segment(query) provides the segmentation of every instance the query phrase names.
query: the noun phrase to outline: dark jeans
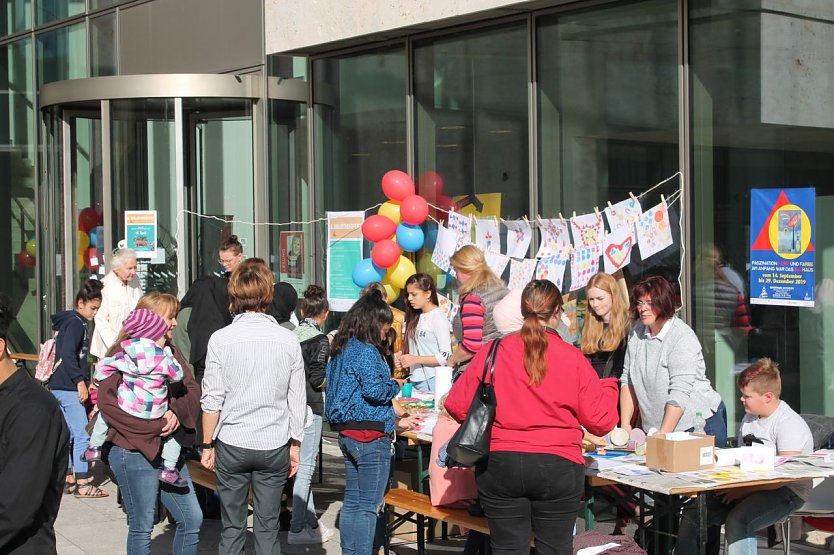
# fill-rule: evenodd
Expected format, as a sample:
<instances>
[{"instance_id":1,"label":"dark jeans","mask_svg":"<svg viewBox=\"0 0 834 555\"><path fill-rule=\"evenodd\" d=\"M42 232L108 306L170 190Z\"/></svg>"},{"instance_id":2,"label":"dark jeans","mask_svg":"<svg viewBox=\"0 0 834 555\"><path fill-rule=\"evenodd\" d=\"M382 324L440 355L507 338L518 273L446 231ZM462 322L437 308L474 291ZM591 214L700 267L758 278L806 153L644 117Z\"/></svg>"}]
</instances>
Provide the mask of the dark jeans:
<instances>
[{"instance_id":1,"label":"dark jeans","mask_svg":"<svg viewBox=\"0 0 834 555\"><path fill-rule=\"evenodd\" d=\"M528 555L531 533L535 536L536 553L543 555L556 554L572 555L572 538L583 489L584 477L584 466L555 455L538 453L504 452L492 452L484 465L478 467L476 473L480 502L489 521L492 551L496 554Z\"/></svg>"},{"instance_id":2,"label":"dark jeans","mask_svg":"<svg viewBox=\"0 0 834 555\"><path fill-rule=\"evenodd\" d=\"M280 555L279 522L282 494L289 470L289 444L274 450L255 450L232 446L217 440L215 446L217 489L221 510L222 533L218 549L220 554L243 554L247 528L249 490L251 485L253 500L253 524L255 553L259 555Z\"/></svg>"},{"instance_id":3,"label":"dark jeans","mask_svg":"<svg viewBox=\"0 0 834 555\"><path fill-rule=\"evenodd\" d=\"M345 489L344 500L340 516L340 532L342 553L346 555L367 555L371 553L376 529L378 512L381 507L388 482L391 462L391 440L387 437L368 442L362 442L340 435L339 444L345 463Z\"/></svg>"},{"instance_id":4,"label":"dark jeans","mask_svg":"<svg viewBox=\"0 0 834 555\"><path fill-rule=\"evenodd\" d=\"M151 554L151 533L153 529L158 493L166 508L176 521L176 529L173 542L173 555L196 554L199 540L199 534L202 522L202 514L194 492L187 467L180 462L178 466L182 477L188 481L188 488L176 488L159 481L159 460L156 465L148 461L142 454L114 446L109 453L109 464L119 486L124 508L128 516L128 532L126 552L129 555Z\"/></svg>"}]
</instances>

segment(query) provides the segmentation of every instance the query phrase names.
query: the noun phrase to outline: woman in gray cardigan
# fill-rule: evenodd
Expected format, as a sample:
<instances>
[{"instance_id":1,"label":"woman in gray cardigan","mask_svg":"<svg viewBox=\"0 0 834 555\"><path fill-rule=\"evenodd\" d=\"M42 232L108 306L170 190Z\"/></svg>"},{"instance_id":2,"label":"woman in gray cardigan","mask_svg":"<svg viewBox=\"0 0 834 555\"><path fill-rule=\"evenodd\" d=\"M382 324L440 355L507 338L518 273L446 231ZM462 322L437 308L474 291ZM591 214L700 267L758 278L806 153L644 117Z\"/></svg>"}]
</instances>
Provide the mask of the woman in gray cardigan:
<instances>
[{"instance_id":1,"label":"woman in gray cardigan","mask_svg":"<svg viewBox=\"0 0 834 555\"><path fill-rule=\"evenodd\" d=\"M640 281L632 289L632 316L636 320L630 332L621 381L620 408L621 426L629 431L635 408L639 407L641 423L644 430L656 429L659 433L678 431L692 431L697 413L701 413L706 422L704 427L707 434L715 436L715 447L724 447L727 437L726 408L719 394L714 390L705 374L705 364L700 343L694 331L675 315L675 297L672 284L663 277L653 276Z\"/></svg>"}]
</instances>

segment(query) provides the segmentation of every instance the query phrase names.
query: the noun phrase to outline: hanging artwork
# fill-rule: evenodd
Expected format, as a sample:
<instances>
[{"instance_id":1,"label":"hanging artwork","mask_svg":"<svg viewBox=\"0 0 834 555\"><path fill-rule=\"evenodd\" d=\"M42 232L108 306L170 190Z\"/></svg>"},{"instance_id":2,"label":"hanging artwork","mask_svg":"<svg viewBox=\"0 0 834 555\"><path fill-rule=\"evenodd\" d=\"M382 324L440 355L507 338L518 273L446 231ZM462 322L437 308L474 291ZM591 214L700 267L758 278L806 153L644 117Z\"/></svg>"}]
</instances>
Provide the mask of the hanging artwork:
<instances>
[{"instance_id":1,"label":"hanging artwork","mask_svg":"<svg viewBox=\"0 0 834 555\"><path fill-rule=\"evenodd\" d=\"M541 244L535 258L543 258L555 255L559 255L567 259L572 249L567 222L563 219L559 218L553 219L538 219L539 227L541 235Z\"/></svg>"},{"instance_id":2,"label":"hanging artwork","mask_svg":"<svg viewBox=\"0 0 834 555\"><path fill-rule=\"evenodd\" d=\"M571 255L571 282L570 291L574 291L586 286L591 277L599 271L599 246L592 245L579 249L574 249Z\"/></svg>"},{"instance_id":3,"label":"hanging artwork","mask_svg":"<svg viewBox=\"0 0 834 555\"><path fill-rule=\"evenodd\" d=\"M436 266L445 272L450 271L450 259L456 251L457 237L454 232L442 225L438 225L437 239L431 260Z\"/></svg>"},{"instance_id":4,"label":"hanging artwork","mask_svg":"<svg viewBox=\"0 0 834 555\"><path fill-rule=\"evenodd\" d=\"M673 244L673 240L670 222L668 212L668 208L665 202L661 203L643 213L637 221L636 228L637 241L639 246L641 259L645 260Z\"/></svg>"},{"instance_id":5,"label":"hanging artwork","mask_svg":"<svg viewBox=\"0 0 834 555\"><path fill-rule=\"evenodd\" d=\"M456 241L454 250L452 254L463 246L471 243L471 222L470 217L451 211L450 211L447 218L448 228L454 235Z\"/></svg>"},{"instance_id":6,"label":"hanging artwork","mask_svg":"<svg viewBox=\"0 0 834 555\"><path fill-rule=\"evenodd\" d=\"M627 225L616 229L606 235L604 242L603 255L604 271L610 274L614 273L630 263L631 252L634 244L634 235L632 227Z\"/></svg>"},{"instance_id":7,"label":"hanging artwork","mask_svg":"<svg viewBox=\"0 0 834 555\"><path fill-rule=\"evenodd\" d=\"M497 252L500 252L500 232L498 222L496 218L476 218L476 244L481 250L485 252L489 250Z\"/></svg>"},{"instance_id":8,"label":"hanging artwork","mask_svg":"<svg viewBox=\"0 0 834 555\"><path fill-rule=\"evenodd\" d=\"M561 292L566 267L569 257L563 257L555 255L551 255L540 259L536 269L536 279L545 279L554 283Z\"/></svg>"},{"instance_id":9,"label":"hanging artwork","mask_svg":"<svg viewBox=\"0 0 834 555\"><path fill-rule=\"evenodd\" d=\"M604 228L602 214L597 212L587 214L571 218L571 229L573 236L574 249L578 249L593 246L597 249L596 252L599 253L602 244Z\"/></svg>"},{"instance_id":10,"label":"hanging artwork","mask_svg":"<svg viewBox=\"0 0 834 555\"><path fill-rule=\"evenodd\" d=\"M612 205L610 204L605 208L605 212L610 228L612 232L618 229L625 227L632 229L637 220L642 215L642 209L638 199L632 196L628 199L624 200Z\"/></svg>"},{"instance_id":11,"label":"hanging artwork","mask_svg":"<svg viewBox=\"0 0 834 555\"><path fill-rule=\"evenodd\" d=\"M534 278L537 261L536 259L526 259L520 260L512 258L510 266L510 274L508 286L509 289L522 289Z\"/></svg>"},{"instance_id":12,"label":"hanging artwork","mask_svg":"<svg viewBox=\"0 0 834 555\"><path fill-rule=\"evenodd\" d=\"M484 254L487 264L496 276L501 277L510 261L509 257L498 252L484 250Z\"/></svg>"},{"instance_id":13,"label":"hanging artwork","mask_svg":"<svg viewBox=\"0 0 834 555\"><path fill-rule=\"evenodd\" d=\"M524 258L527 256L529 247L532 237L532 231L531 224L526 220L516 220L512 221L503 221L508 230L507 239L507 249L506 254L512 258Z\"/></svg>"}]
</instances>

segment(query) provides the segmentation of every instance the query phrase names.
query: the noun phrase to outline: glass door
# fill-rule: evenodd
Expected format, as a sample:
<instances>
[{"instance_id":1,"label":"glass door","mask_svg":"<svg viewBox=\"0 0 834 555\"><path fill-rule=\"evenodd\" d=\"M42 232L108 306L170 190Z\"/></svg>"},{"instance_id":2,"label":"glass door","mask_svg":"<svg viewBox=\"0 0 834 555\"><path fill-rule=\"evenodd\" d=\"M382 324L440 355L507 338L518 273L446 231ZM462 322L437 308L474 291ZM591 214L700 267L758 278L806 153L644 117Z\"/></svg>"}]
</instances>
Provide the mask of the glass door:
<instances>
[{"instance_id":1,"label":"glass door","mask_svg":"<svg viewBox=\"0 0 834 555\"><path fill-rule=\"evenodd\" d=\"M187 126L184 133L188 159L186 170L187 202L192 213L190 217L193 278L205 275L220 275L223 270L218 261L218 250L221 243L232 235L236 235L243 245L245 256L254 256L254 174L252 101L247 99L183 99L183 116Z\"/></svg>"}]
</instances>

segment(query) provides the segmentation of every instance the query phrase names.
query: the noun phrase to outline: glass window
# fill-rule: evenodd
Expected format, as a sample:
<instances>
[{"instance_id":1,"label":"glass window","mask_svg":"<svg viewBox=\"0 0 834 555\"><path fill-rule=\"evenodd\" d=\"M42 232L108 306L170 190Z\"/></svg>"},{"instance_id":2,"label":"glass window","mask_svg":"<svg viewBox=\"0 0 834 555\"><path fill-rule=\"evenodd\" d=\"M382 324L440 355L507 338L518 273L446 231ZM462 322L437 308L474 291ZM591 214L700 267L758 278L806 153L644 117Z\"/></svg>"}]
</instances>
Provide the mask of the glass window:
<instances>
[{"instance_id":1,"label":"glass window","mask_svg":"<svg viewBox=\"0 0 834 555\"><path fill-rule=\"evenodd\" d=\"M122 3L124 3L129 0L90 0L90 10L95 10L112 6Z\"/></svg>"},{"instance_id":2,"label":"glass window","mask_svg":"<svg viewBox=\"0 0 834 555\"><path fill-rule=\"evenodd\" d=\"M693 237L695 245L694 286L695 322L709 367L715 374L715 383L727 405L730 430L736 429L744 413L735 384L736 374L757 358L769 357L781 364L782 396L796 412L830 414L834 411L834 300L831 294L834 275L834 224L826 217L834 208L834 114L829 101L834 67L834 4L826 2L812 4L780 3L778 9L739 7L702 0L690 1L692 160L694 207ZM816 303L812 308L752 304L749 273L751 236L759 231L750 228L750 188L781 189L815 187L816 191L815 254ZM750 314L750 327L738 316Z\"/></svg>"},{"instance_id":3,"label":"glass window","mask_svg":"<svg viewBox=\"0 0 834 555\"><path fill-rule=\"evenodd\" d=\"M311 212L311 199L307 166L307 108L305 104L290 101L270 100L269 105L269 222L309 221ZM315 231L314 225L269 226L269 241L270 265L278 279L292 284L301 296L306 286L313 282L313 244L312 235Z\"/></svg>"},{"instance_id":4,"label":"glass window","mask_svg":"<svg viewBox=\"0 0 834 555\"><path fill-rule=\"evenodd\" d=\"M175 140L174 99L142 99L138 100L117 100L111 102L111 157L113 201L114 207L112 213L113 227L110 231L114 247L124 238L124 210L157 210L157 238L158 256L154 259L139 259L137 270L145 291L156 290L177 295L177 260L179 250L176 238L177 214L175 161Z\"/></svg>"},{"instance_id":5,"label":"glass window","mask_svg":"<svg viewBox=\"0 0 834 555\"><path fill-rule=\"evenodd\" d=\"M299 56L279 55L272 55L267 58L268 74L271 77L278 77L286 79L295 79L307 81L307 58Z\"/></svg>"},{"instance_id":6,"label":"glass window","mask_svg":"<svg viewBox=\"0 0 834 555\"><path fill-rule=\"evenodd\" d=\"M538 103L540 118L538 155L540 212L552 217L561 213L567 218L574 213L581 215L628 198L630 191L637 195L677 172L679 167L678 62L677 5L663 0L648 0L540 18L537 25ZM680 266L679 203L669 208L675 244L642 262L636 249L624 273L629 284L645 272L659 273L677 283ZM680 180L675 179L640 200L644 210L658 204L661 193L668 197L680 187Z\"/></svg>"},{"instance_id":7,"label":"glass window","mask_svg":"<svg viewBox=\"0 0 834 555\"><path fill-rule=\"evenodd\" d=\"M75 113L69 110L64 110L64 117L69 121L70 131L70 160L71 182L70 195L72 206L73 221L70 228L71 240L74 246L72 257L74 264L72 291L77 291L83 281L94 275L100 270L103 276L105 268L101 263L104 259L103 243L104 239L102 223L103 205L102 160L102 142L100 110L82 111Z\"/></svg>"},{"instance_id":8,"label":"glass window","mask_svg":"<svg viewBox=\"0 0 834 555\"><path fill-rule=\"evenodd\" d=\"M31 0L0 0L0 36L3 36L23 31L32 27L31 14Z\"/></svg>"},{"instance_id":9,"label":"glass window","mask_svg":"<svg viewBox=\"0 0 834 555\"><path fill-rule=\"evenodd\" d=\"M528 65L527 25L522 23L496 28L463 33L419 42L414 47L417 186L419 193L435 206L446 209L453 203L459 212L478 216L517 217L529 214ZM449 294L452 280L431 262L431 248L425 248L417 257L417 270L433 275L439 289ZM436 223L430 220L426 224L427 237L436 237ZM442 210L432 210L432 216L443 223L445 214Z\"/></svg>"},{"instance_id":10,"label":"glass window","mask_svg":"<svg viewBox=\"0 0 834 555\"><path fill-rule=\"evenodd\" d=\"M37 0L36 7L37 24L40 25L84 13L85 9L85 0Z\"/></svg>"},{"instance_id":11,"label":"glass window","mask_svg":"<svg viewBox=\"0 0 834 555\"><path fill-rule=\"evenodd\" d=\"M315 60L313 68L315 113L315 150L317 178L321 201L316 213L320 214L327 210L359 210L377 204L384 198L381 191L381 177L390 169L406 170L407 157L406 136L406 56L404 47L397 46L351 55ZM318 252L325 253L324 239L326 235L323 224L317 233L321 240ZM319 275L324 276L324 256L319 256L321 266Z\"/></svg>"},{"instance_id":12,"label":"glass window","mask_svg":"<svg viewBox=\"0 0 834 555\"><path fill-rule=\"evenodd\" d=\"M92 77L101 76L117 75L117 57L115 36L116 20L116 15L112 13L100 17L90 18L90 41L91 45L90 52L90 72Z\"/></svg>"},{"instance_id":13,"label":"glass window","mask_svg":"<svg viewBox=\"0 0 834 555\"><path fill-rule=\"evenodd\" d=\"M0 221L0 292L10 295L17 318L11 332L12 348L33 354L38 336L37 322L39 306L35 265L40 255L35 238L37 207L35 203L34 160L36 155L33 136L35 95L32 86L32 41L28 38L0 47L0 77L2 84L0 99L0 183L0 209L4 211Z\"/></svg>"},{"instance_id":14,"label":"glass window","mask_svg":"<svg viewBox=\"0 0 834 555\"><path fill-rule=\"evenodd\" d=\"M70 79L86 78L87 74L86 34L84 22L37 35L38 86L51 82Z\"/></svg>"}]
</instances>

